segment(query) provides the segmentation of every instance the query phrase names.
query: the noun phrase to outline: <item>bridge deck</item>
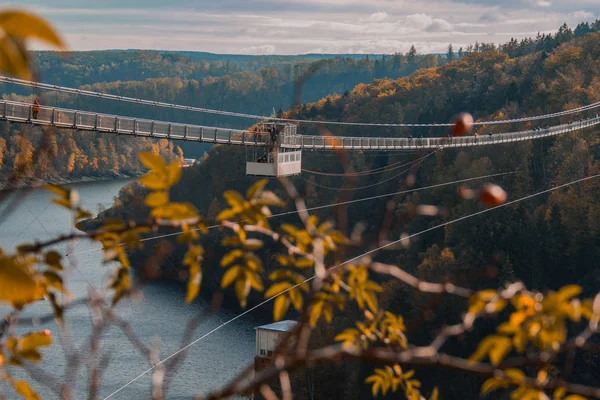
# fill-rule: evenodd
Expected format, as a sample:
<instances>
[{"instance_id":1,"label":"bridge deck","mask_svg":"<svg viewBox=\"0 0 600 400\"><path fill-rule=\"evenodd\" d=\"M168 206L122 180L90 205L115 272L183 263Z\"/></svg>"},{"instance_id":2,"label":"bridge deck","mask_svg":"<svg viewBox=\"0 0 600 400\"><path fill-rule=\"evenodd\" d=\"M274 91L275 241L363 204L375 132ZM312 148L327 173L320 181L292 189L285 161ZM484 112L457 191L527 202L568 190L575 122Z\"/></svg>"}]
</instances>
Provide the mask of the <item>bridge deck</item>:
<instances>
[{"instance_id":1,"label":"bridge deck","mask_svg":"<svg viewBox=\"0 0 600 400\"><path fill-rule=\"evenodd\" d=\"M66 109L41 106L37 118L33 118L32 104L2 100L0 104L0 119L12 122L34 124L113 134L210 143L267 147L268 141L268 134L235 129L230 129L166 122ZM490 135L456 137L452 138L442 137L409 139L405 138L365 137L326 137L314 135L287 135L283 137L282 147L293 149L312 149L381 150L434 149L442 147L465 147L491 145L536 139L574 131L600 124L600 118L596 117L585 119L540 130L531 130Z\"/></svg>"}]
</instances>

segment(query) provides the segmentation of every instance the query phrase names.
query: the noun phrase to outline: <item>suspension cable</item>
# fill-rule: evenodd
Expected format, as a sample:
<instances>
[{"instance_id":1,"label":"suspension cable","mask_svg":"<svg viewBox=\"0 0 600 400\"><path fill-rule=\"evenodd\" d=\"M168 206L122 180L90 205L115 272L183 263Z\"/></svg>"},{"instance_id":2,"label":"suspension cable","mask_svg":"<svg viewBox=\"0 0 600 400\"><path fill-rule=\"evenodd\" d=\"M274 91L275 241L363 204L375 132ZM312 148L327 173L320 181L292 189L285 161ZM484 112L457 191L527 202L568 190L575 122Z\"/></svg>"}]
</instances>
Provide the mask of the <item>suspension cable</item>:
<instances>
[{"instance_id":1,"label":"suspension cable","mask_svg":"<svg viewBox=\"0 0 600 400\"><path fill-rule=\"evenodd\" d=\"M600 177L599 174L580 179L548 189L508 202L498 206L480 211L442 223L416 233L385 244L371 250L367 251L360 255L345 261L328 269L330 271L378 252L382 250L399 244L405 241L437 229L445 227L501 208L514 204L579 183L585 181ZM238 319L248 314L273 300L283 294L301 285L299 282L296 286L292 286L268 298L256 305L230 319L203 335L188 344L152 366L106 397L104 400L109 399L145 375L175 356L186 350L200 341L226 326ZM302 284L312 281L316 276L316 274L304 280Z\"/></svg>"},{"instance_id":2,"label":"suspension cable","mask_svg":"<svg viewBox=\"0 0 600 400\"><path fill-rule=\"evenodd\" d=\"M311 174L327 176L342 176L346 177L357 176L361 176L381 173L401 168L411 164L422 159L428 158L431 154L425 156L415 161L416 160L397 166L405 161L399 161L386 166L364 171L343 173L328 173L310 170L306 169L302 169L302 172L311 173ZM436 150L432 153L434 153L438 150Z\"/></svg>"},{"instance_id":3,"label":"suspension cable","mask_svg":"<svg viewBox=\"0 0 600 400\"><path fill-rule=\"evenodd\" d=\"M309 120L282 118L210 109L135 98L79 89L8 77L0 76L0 83L5 83L85 96L159 107L219 115L259 120L266 120L292 123L349 126L380 127L450 127L455 125L452 123L437 123L425 124L403 123L382 123L348 122L324 120ZM600 102L596 102L591 104L563 111L535 116L504 120L482 121L475 122L472 124L476 126L485 125L496 125L539 120L548 119L594 109L600 107Z\"/></svg>"},{"instance_id":4,"label":"suspension cable","mask_svg":"<svg viewBox=\"0 0 600 400\"><path fill-rule=\"evenodd\" d=\"M410 167L391 177L380 181L374 184L367 185L359 187L340 188L323 185L312 182L301 176L299 178L310 184L321 188L333 190L344 191L353 191L358 190L365 189L378 186L384 183L398 178L408 172L416 166L422 163L429 157L438 152L443 147L441 147L423 157L410 163L409 162Z\"/></svg>"}]
</instances>

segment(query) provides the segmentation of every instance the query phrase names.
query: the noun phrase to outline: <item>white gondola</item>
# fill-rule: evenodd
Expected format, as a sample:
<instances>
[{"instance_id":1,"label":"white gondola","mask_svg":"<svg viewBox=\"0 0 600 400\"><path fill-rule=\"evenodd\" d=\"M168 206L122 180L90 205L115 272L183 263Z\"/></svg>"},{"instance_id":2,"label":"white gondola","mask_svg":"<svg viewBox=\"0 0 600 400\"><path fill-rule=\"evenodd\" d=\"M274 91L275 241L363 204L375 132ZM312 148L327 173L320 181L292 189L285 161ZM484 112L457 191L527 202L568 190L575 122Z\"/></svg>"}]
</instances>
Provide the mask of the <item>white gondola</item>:
<instances>
[{"instance_id":1,"label":"white gondola","mask_svg":"<svg viewBox=\"0 0 600 400\"><path fill-rule=\"evenodd\" d=\"M252 148L247 151L246 170L246 174L251 176L282 177L301 174L302 150L287 149L280 146L285 136L289 136L296 135L296 125L292 124L270 123L264 125L264 128L271 133L268 147L262 148Z\"/></svg>"}]
</instances>

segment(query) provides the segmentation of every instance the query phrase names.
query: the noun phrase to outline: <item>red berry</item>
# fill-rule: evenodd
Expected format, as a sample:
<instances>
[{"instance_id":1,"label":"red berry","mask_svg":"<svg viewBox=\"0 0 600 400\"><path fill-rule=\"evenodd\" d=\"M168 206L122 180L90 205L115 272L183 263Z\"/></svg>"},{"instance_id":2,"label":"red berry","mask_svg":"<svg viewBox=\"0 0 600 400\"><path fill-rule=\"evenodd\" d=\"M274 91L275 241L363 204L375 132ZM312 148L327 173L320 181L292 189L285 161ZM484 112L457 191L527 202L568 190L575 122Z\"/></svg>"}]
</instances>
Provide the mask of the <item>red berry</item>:
<instances>
[{"instance_id":1,"label":"red berry","mask_svg":"<svg viewBox=\"0 0 600 400\"><path fill-rule=\"evenodd\" d=\"M489 208L494 207L501 205L505 203L507 199L507 195L505 191L499 186L494 184L488 184L481 188L479 195L479 201L485 206Z\"/></svg>"},{"instance_id":2,"label":"red berry","mask_svg":"<svg viewBox=\"0 0 600 400\"><path fill-rule=\"evenodd\" d=\"M473 117L468 113L460 113L456 118L454 124L451 129L452 131L452 136L462 136L471 131L473 124Z\"/></svg>"}]
</instances>

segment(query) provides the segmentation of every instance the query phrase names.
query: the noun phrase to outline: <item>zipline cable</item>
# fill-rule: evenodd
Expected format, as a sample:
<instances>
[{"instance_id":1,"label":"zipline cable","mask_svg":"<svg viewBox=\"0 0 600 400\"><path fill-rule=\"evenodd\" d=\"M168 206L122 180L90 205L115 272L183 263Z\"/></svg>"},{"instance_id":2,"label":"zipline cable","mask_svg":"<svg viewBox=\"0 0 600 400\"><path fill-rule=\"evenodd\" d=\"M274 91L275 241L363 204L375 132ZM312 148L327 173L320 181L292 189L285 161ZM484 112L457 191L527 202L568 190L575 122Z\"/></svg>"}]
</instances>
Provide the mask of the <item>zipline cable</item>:
<instances>
[{"instance_id":1,"label":"zipline cable","mask_svg":"<svg viewBox=\"0 0 600 400\"><path fill-rule=\"evenodd\" d=\"M385 244L330 268L327 270L333 270L339 267L366 257L386 248L394 246L402 242L440 228L448 226L498 209L548 193L582 182L600 177L600 174L597 174L554 187L549 189L508 202L498 206L477 212L437 225L416 233ZM109 399L145 375L175 356L186 350L200 341L226 326L238 319L248 314L273 300L279 296L301 285L302 284L296 284L267 299L245 311L230 319L198 338L152 366L109 395L104 400ZM302 282L307 283L313 280L317 275L313 275Z\"/></svg>"},{"instance_id":2,"label":"zipline cable","mask_svg":"<svg viewBox=\"0 0 600 400\"><path fill-rule=\"evenodd\" d=\"M452 123L437 123L425 124L403 123L381 123L347 122L323 120L308 120L281 118L267 116L210 109L142 99L72 88L3 76L0 76L0 83L14 84L22 86L73 94L119 101L165 108L176 109L210 114L227 116L259 120L264 120L304 124L375 127L450 127L455 125ZM585 106L581 106L573 109L553 113L536 116L504 120L482 121L475 122L472 124L476 126L485 125L496 125L539 120L548 119L594 109L600 107L600 102L596 102Z\"/></svg>"}]
</instances>

